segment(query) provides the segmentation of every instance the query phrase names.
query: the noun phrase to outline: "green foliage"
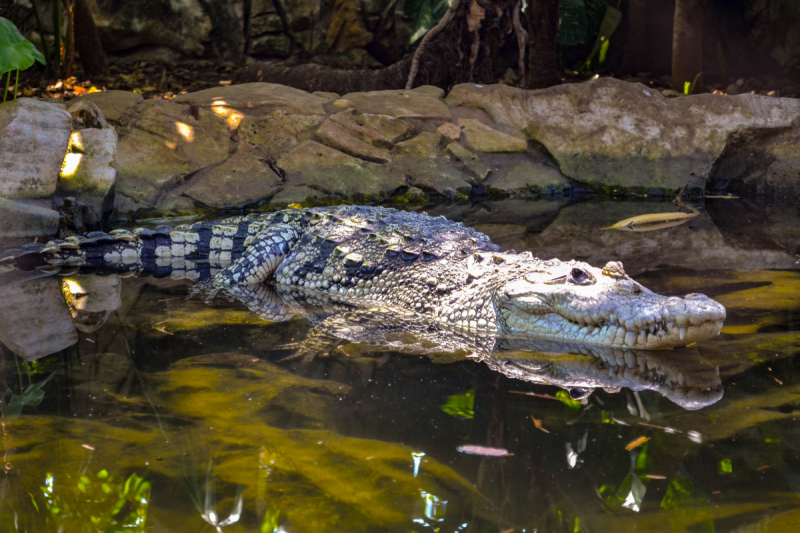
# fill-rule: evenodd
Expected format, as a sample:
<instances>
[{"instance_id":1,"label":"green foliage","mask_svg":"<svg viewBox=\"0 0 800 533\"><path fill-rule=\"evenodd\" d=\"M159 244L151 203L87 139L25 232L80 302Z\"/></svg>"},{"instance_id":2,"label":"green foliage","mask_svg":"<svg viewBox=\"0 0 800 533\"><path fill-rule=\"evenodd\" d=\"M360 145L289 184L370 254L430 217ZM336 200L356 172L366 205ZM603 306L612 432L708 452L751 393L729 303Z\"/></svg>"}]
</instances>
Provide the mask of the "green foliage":
<instances>
[{"instance_id":1,"label":"green foliage","mask_svg":"<svg viewBox=\"0 0 800 533\"><path fill-rule=\"evenodd\" d=\"M586 5L584 0L559 0L558 9L559 30L558 37L558 43L562 45L571 46L582 44L586 41L588 23Z\"/></svg>"},{"instance_id":2,"label":"green foliage","mask_svg":"<svg viewBox=\"0 0 800 533\"><path fill-rule=\"evenodd\" d=\"M29 385L20 395L14 394L8 387L2 397L10 395L10 398L0 412L2 412L3 416L13 420L18 419L24 406L34 407L39 405L43 400L45 392L42 389L47 382L54 377L55 373L51 373L48 377L36 383Z\"/></svg>"},{"instance_id":3,"label":"green foliage","mask_svg":"<svg viewBox=\"0 0 800 533\"><path fill-rule=\"evenodd\" d=\"M694 93L696 86L697 81L702 74L702 72L697 74L692 82L686 81L684 83L684 94L688 96Z\"/></svg>"},{"instance_id":4,"label":"green foliage","mask_svg":"<svg viewBox=\"0 0 800 533\"><path fill-rule=\"evenodd\" d=\"M102 532L115 533L131 532L144 533L150 500L151 484L134 473L124 482L117 482L104 468L93 477L89 475L81 475L76 478L68 476L56 487L54 476L46 473L45 484L41 489L49 515L47 518L48 530L88 533ZM38 512L39 507L32 495L31 497Z\"/></svg>"},{"instance_id":5,"label":"green foliage","mask_svg":"<svg viewBox=\"0 0 800 533\"><path fill-rule=\"evenodd\" d=\"M567 392L563 390L559 390L556 394L556 398L560 401L572 411L576 411L581 408L582 404L579 400L575 400L571 398Z\"/></svg>"},{"instance_id":6,"label":"green foliage","mask_svg":"<svg viewBox=\"0 0 800 533\"><path fill-rule=\"evenodd\" d=\"M729 459L724 459L719 462L717 468L717 472L720 474L732 474L732 464L731 459L727 458Z\"/></svg>"},{"instance_id":7,"label":"green foliage","mask_svg":"<svg viewBox=\"0 0 800 533\"><path fill-rule=\"evenodd\" d=\"M281 530L278 520L281 512L276 507L271 506L265 511L259 531L259 533L275 533Z\"/></svg>"},{"instance_id":8,"label":"green foliage","mask_svg":"<svg viewBox=\"0 0 800 533\"><path fill-rule=\"evenodd\" d=\"M36 60L44 64L46 63L44 56L40 53L32 43L23 37L16 27L10 20L0 17L0 76L4 73L16 70L27 70Z\"/></svg>"},{"instance_id":9,"label":"green foliage","mask_svg":"<svg viewBox=\"0 0 800 533\"><path fill-rule=\"evenodd\" d=\"M442 411L450 415L470 419L474 417L474 405L475 393L474 389L471 389L462 395L453 395L449 396L445 404L441 406Z\"/></svg>"},{"instance_id":10,"label":"green foliage","mask_svg":"<svg viewBox=\"0 0 800 533\"><path fill-rule=\"evenodd\" d=\"M404 15L411 17L416 14L417 18L407 44L411 46L424 37L441 19L444 16L451 4L451 0L410 0L405 3Z\"/></svg>"}]
</instances>

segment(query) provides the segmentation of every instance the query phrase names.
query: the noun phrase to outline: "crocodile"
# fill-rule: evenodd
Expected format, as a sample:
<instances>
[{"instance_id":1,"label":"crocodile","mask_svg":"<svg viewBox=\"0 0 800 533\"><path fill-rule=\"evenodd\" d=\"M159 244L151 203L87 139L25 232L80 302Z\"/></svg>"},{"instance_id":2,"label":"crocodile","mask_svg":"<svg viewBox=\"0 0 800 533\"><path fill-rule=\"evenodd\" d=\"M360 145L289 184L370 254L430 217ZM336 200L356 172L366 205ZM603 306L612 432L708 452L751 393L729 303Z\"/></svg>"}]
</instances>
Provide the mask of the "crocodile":
<instances>
[{"instance_id":1,"label":"crocodile","mask_svg":"<svg viewBox=\"0 0 800 533\"><path fill-rule=\"evenodd\" d=\"M503 251L484 234L457 222L420 213L371 206L340 206L297 209L249 215L172 227L89 233L9 252L2 261L23 269L108 270L125 273L146 272L193 280L214 286L209 295L223 287L270 285L282 294L311 296L325 301L421 318L437 328L469 336L548 340L650 350L683 346L719 335L726 313L724 306L700 293L675 298L656 294L628 276L620 262L612 261L600 269L577 260L537 259L529 252Z\"/></svg>"}]
</instances>

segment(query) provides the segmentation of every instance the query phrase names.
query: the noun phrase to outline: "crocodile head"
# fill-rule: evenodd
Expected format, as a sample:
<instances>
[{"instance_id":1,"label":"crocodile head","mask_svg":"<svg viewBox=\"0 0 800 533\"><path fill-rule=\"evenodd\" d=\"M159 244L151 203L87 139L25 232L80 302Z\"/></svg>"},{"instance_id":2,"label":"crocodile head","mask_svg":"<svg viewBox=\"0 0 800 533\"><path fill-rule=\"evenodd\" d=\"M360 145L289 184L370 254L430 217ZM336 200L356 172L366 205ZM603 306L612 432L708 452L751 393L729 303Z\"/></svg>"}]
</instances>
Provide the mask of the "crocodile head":
<instances>
[{"instance_id":1,"label":"crocodile head","mask_svg":"<svg viewBox=\"0 0 800 533\"><path fill-rule=\"evenodd\" d=\"M682 298L662 296L651 291L629 277L620 262L609 262L602 270L581 262L541 261L533 260L520 275L511 278L498 288L495 301L498 311L498 328L506 335L642 349L660 349L682 346L718 335L727 311L721 304L701 294L688 294Z\"/></svg>"}]
</instances>

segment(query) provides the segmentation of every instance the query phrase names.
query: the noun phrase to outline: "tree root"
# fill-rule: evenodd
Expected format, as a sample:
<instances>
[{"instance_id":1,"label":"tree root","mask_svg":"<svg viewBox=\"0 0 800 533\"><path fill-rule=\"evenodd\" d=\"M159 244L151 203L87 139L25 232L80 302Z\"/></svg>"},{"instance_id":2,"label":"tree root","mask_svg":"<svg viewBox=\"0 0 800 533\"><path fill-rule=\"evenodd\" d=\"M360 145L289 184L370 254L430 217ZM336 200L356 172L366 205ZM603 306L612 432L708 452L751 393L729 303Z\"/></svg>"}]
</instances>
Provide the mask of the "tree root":
<instances>
[{"instance_id":1,"label":"tree root","mask_svg":"<svg viewBox=\"0 0 800 533\"><path fill-rule=\"evenodd\" d=\"M453 0L453 2L439 23L426 34L423 38L414 54L405 88L409 90L413 88L413 84L419 69L419 64L427 44L431 40L446 27L453 18L460 4L460 0Z\"/></svg>"},{"instance_id":2,"label":"tree root","mask_svg":"<svg viewBox=\"0 0 800 533\"><path fill-rule=\"evenodd\" d=\"M525 61L526 51L529 37L527 32L522 26L520 21L521 5L521 0L518 0L513 9L512 21L518 44L519 52L518 68L519 72L519 84L520 88L526 88Z\"/></svg>"}]
</instances>

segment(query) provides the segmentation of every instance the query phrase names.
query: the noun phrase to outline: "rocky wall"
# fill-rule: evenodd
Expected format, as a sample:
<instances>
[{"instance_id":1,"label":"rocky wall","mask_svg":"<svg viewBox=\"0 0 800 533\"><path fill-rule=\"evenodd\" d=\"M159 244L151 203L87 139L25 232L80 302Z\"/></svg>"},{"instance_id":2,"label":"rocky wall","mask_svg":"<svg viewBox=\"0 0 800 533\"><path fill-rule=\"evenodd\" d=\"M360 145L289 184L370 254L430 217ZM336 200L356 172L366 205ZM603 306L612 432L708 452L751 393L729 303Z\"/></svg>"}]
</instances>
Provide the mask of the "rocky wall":
<instances>
[{"instance_id":1,"label":"rocky wall","mask_svg":"<svg viewBox=\"0 0 800 533\"><path fill-rule=\"evenodd\" d=\"M8 219L34 216L32 209L60 209L74 230L101 220L190 215L212 212L348 202L397 204L479 197L558 197L578 191L624 196L673 196L688 184L685 195L740 193L796 198L800 192L800 153L797 149L799 108L797 100L744 95L702 95L668 99L642 85L607 78L529 92L506 86L459 85L447 97L436 87L348 94L314 93L268 83L241 84L182 95L170 100L148 100L120 90L90 94L63 106L24 98L0 107L0 159L7 170L0 184ZM25 233L14 228L5 230L6 235Z\"/></svg>"}]
</instances>

